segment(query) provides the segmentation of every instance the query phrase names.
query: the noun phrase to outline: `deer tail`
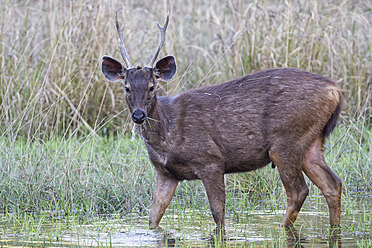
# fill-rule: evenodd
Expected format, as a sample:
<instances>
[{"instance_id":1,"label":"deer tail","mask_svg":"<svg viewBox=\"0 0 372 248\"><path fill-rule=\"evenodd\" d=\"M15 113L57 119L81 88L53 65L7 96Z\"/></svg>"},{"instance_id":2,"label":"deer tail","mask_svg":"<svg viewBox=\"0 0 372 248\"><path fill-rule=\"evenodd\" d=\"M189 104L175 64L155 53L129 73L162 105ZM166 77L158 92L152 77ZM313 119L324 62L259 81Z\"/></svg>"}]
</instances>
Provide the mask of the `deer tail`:
<instances>
[{"instance_id":1,"label":"deer tail","mask_svg":"<svg viewBox=\"0 0 372 248\"><path fill-rule=\"evenodd\" d=\"M328 90L330 90L330 95L334 96L332 98L337 101L337 105L329 120L328 121L323 130L323 133L325 137L328 137L331 133L335 127L341 111L342 103L342 95L339 90L338 88L332 87L333 88Z\"/></svg>"}]
</instances>

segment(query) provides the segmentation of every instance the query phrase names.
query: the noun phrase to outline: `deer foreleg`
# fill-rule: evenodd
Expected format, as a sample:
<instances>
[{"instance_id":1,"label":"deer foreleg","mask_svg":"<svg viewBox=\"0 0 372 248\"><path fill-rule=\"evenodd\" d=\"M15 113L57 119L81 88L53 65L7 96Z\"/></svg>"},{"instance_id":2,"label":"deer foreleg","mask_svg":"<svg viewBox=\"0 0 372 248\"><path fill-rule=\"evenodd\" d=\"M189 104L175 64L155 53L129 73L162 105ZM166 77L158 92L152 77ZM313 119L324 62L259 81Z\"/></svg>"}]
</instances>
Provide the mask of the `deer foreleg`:
<instances>
[{"instance_id":1,"label":"deer foreleg","mask_svg":"<svg viewBox=\"0 0 372 248\"><path fill-rule=\"evenodd\" d=\"M150 212L149 223L150 228L154 228L158 227L160 221L173 196L175 191L178 184L178 180L170 177L165 176L161 173L157 173L157 177L155 191L151 208Z\"/></svg>"}]
</instances>

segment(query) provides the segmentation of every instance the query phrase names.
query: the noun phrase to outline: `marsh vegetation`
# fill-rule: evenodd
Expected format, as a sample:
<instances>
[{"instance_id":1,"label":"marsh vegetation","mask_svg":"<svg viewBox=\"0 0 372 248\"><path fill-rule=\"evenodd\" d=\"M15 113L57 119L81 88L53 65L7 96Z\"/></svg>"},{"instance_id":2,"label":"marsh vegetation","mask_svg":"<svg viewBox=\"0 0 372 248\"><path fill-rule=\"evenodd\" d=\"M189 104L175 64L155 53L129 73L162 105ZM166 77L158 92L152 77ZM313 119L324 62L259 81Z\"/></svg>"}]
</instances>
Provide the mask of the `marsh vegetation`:
<instances>
[{"instance_id":1,"label":"marsh vegetation","mask_svg":"<svg viewBox=\"0 0 372 248\"><path fill-rule=\"evenodd\" d=\"M372 93L372 3L368 1L211 1L163 2L156 4L152 1L35 1L21 1L1 0L0 5L0 208L0 244L19 246L116 246L125 244L136 246L222 246L223 242L210 236L214 227L202 182L182 182L161 223L167 234L152 233L147 227L147 217L155 183L155 176L142 143L138 136L131 140L131 125L125 108L122 85L106 82L100 72L101 57L105 54L120 58L114 20L116 9L127 23L125 41L134 65L144 65L158 43L158 31L154 22L162 22L169 8L171 15L165 45L160 55L173 54L177 58L178 72L172 82L162 83L158 94L173 94L203 85L210 85L256 71L277 67L296 67L329 77L341 86L345 100L342 115L338 126L327 142L325 151L327 162L344 183L342 203L341 233L335 236L328 229L327 208L319 190L309 181L310 194L296 224L297 239L289 240L286 232L279 227L285 207L285 192L276 169L269 167L250 173L226 175L227 195L226 215L228 240L223 244L227 247L252 246L272 247L301 244L305 247L319 247L342 243L342 247L372 247L372 127L371 123Z\"/></svg>"}]
</instances>

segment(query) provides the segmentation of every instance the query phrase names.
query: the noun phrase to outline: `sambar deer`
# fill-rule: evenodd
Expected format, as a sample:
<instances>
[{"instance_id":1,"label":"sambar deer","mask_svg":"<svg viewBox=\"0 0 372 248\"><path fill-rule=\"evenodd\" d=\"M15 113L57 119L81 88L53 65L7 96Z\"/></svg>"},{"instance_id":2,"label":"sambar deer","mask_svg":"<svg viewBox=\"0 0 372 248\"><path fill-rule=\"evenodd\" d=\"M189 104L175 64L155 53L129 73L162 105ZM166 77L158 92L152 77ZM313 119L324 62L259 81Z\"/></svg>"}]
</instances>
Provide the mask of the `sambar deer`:
<instances>
[{"instance_id":1,"label":"sambar deer","mask_svg":"<svg viewBox=\"0 0 372 248\"><path fill-rule=\"evenodd\" d=\"M271 162L276 166L287 194L287 207L282 226L292 226L309 191L302 172L321 190L329 206L330 224L334 226L340 224L342 182L331 170L325 161L323 151L325 139L335 127L341 108L342 96L337 85L325 77L294 68L272 69L259 72L218 84L186 91L174 96L157 96L156 90L159 80L169 81L176 74L176 62L174 56L167 56L154 63L163 45L169 18L168 14L163 28L157 23L161 34L159 45L146 67L132 67L123 39L123 29L119 25L116 13L116 25L119 36L120 51L126 66L111 57L102 56L102 73L111 82L122 82L125 88L125 98L137 131L145 143L149 158L157 173L155 190L149 218L150 228L156 228L172 198L178 183L183 180L191 180L200 179L205 187L213 217L218 227L223 229L225 210L225 193L224 174L251 171L264 167Z\"/></svg>"}]
</instances>

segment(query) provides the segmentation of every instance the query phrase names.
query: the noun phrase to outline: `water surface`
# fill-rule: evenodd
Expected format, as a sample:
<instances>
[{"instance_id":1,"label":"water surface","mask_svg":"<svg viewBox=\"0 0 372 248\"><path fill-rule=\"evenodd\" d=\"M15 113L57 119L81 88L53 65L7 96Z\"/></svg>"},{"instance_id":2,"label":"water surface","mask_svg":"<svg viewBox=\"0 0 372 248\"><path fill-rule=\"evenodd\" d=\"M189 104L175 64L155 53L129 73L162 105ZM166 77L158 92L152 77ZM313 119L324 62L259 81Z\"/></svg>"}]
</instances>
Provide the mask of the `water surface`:
<instances>
[{"instance_id":1,"label":"water surface","mask_svg":"<svg viewBox=\"0 0 372 248\"><path fill-rule=\"evenodd\" d=\"M67 220L61 219L60 221L34 218L27 223L6 220L6 216L2 216L3 221L0 225L0 245L10 247L100 247L104 246L119 247L212 247L220 246L225 247L363 247L371 238L371 225L372 221L371 206L371 194L355 194L352 199L343 203L342 227L338 229L330 229L328 222L328 209L324 203L320 203L318 197L309 197L296 222L294 229L286 230L280 226L285 210L269 211L258 210L241 212L237 215L227 214L226 223L226 235L222 238L214 232L215 225L209 211L186 210L177 215L174 210L168 209L161 223L163 231L147 229L147 216L138 216L134 215L123 217L111 217L108 221L101 218L90 220ZM320 211L311 211L316 201L317 210L321 204Z\"/></svg>"}]
</instances>

